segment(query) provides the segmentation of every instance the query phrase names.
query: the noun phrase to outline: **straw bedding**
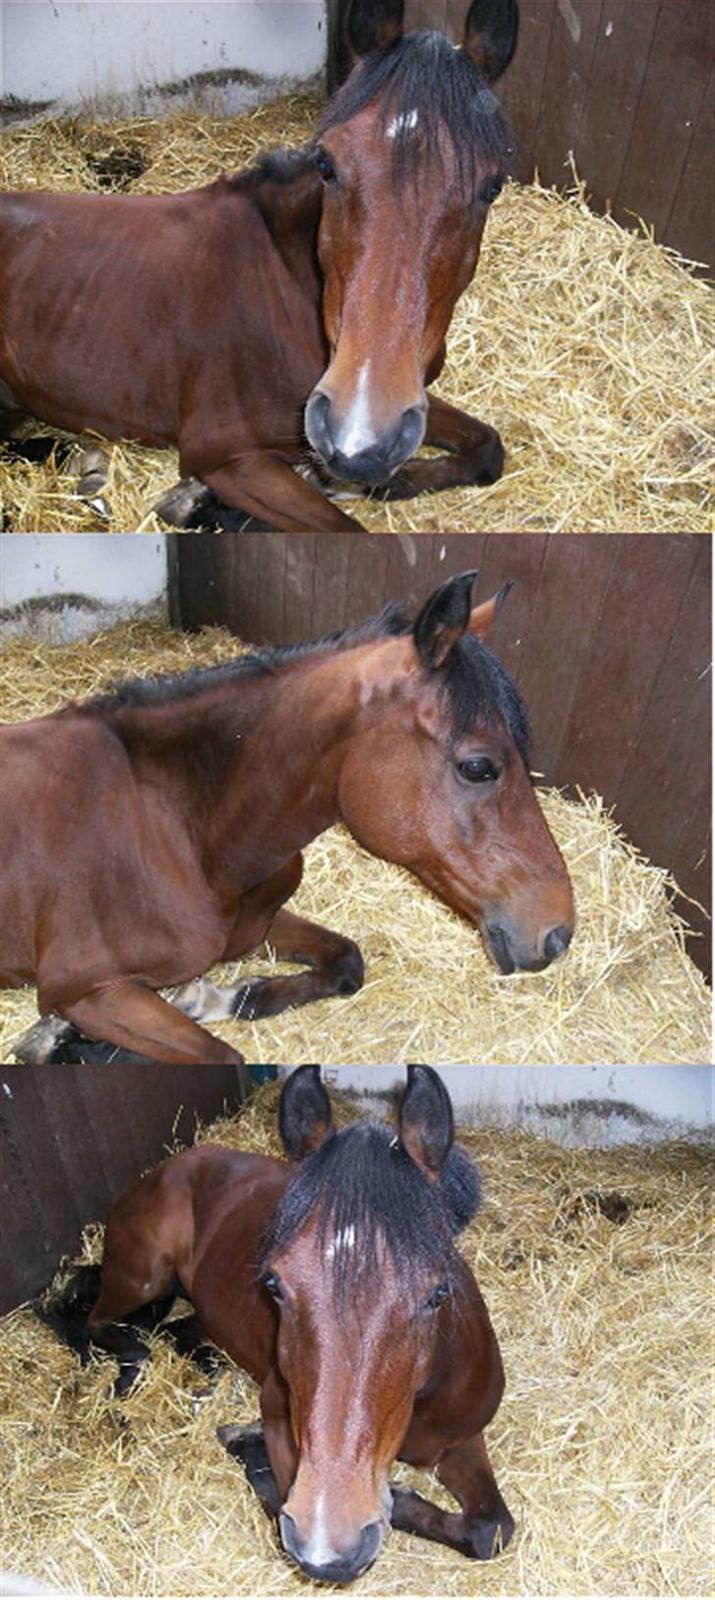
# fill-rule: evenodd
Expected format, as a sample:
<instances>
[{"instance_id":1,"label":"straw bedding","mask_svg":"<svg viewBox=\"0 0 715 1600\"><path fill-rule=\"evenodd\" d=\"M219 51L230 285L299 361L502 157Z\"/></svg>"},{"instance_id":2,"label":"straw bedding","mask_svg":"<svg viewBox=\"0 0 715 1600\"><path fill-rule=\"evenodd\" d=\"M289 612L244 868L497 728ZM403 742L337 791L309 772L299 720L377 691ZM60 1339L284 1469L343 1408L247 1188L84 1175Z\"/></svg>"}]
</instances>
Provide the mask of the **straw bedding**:
<instances>
[{"instance_id":1,"label":"straw bedding","mask_svg":"<svg viewBox=\"0 0 715 1600\"><path fill-rule=\"evenodd\" d=\"M351 1588L356 1595L696 1595L710 1593L709 1461L711 1261L709 1185L713 1169L707 1151L681 1145L631 1149L568 1151L520 1132L460 1129L458 1134L483 1167L486 1203L461 1242L486 1298L503 1352L508 1392L487 1437L498 1481L518 1525L510 1550L493 1564L475 1564L442 1547L392 1532L373 1570ZM228 1458L214 1435L217 1425L254 1420L258 1413L257 1388L245 1375L229 1370L203 1399L204 1378L160 1341L135 1393L120 1405L107 1395L114 1365L99 1357L86 1370L25 1310L0 1322L0 1403L3 1468L3 1546L7 1565L48 1582L110 1595L247 1595L328 1592L292 1571L238 1464ZM257 1093L241 1118L219 1121L199 1136L276 1154L274 1085ZM432 1477L397 1467L393 1475L447 1505L449 1501ZM99 1256L100 1230L85 1234L84 1260ZM353 1108L340 1099L337 1118L350 1121Z\"/></svg>"},{"instance_id":2,"label":"straw bedding","mask_svg":"<svg viewBox=\"0 0 715 1600\"><path fill-rule=\"evenodd\" d=\"M450 332L448 364L435 391L499 428L508 450L507 476L489 490L469 488L386 506L348 496L344 507L372 531L712 531L712 294L675 253L588 210L584 186L575 178L566 196L534 185L508 185L489 220L476 281L460 303ZM79 117L41 121L5 138L6 183L10 186L76 190L120 187L133 192L169 192L206 182L253 159L264 146L302 143L315 126L321 103L315 96L298 96L225 120L190 115L100 124ZM153 505L178 477L177 453L122 445L113 449L105 520L73 496L73 479L52 460L44 468L0 462L0 501L9 527L17 531L90 529L157 531Z\"/></svg>"},{"instance_id":3,"label":"straw bedding","mask_svg":"<svg viewBox=\"0 0 715 1600\"><path fill-rule=\"evenodd\" d=\"M328 1000L256 1023L210 1024L255 1063L317 1060L340 1063L428 1060L460 1063L711 1062L710 991L685 949L683 927L669 904L667 873L644 860L619 832L597 796L571 801L555 790L544 789L540 800L573 878L579 921L569 955L542 973L503 977L494 970L474 932L402 870L368 857L341 828L331 829L307 849L304 882L291 904L298 911L358 940L366 960L366 987L352 998ZM216 628L191 637L153 623L126 624L75 645L56 647L22 637L3 649L0 715L9 722L48 712L70 698L89 694L128 674L179 670L228 658L237 649L235 638ZM0 1059L12 1058L13 1043L37 1017L34 990L0 993ZM274 970L270 960L253 960L213 971L223 983Z\"/></svg>"}]
</instances>

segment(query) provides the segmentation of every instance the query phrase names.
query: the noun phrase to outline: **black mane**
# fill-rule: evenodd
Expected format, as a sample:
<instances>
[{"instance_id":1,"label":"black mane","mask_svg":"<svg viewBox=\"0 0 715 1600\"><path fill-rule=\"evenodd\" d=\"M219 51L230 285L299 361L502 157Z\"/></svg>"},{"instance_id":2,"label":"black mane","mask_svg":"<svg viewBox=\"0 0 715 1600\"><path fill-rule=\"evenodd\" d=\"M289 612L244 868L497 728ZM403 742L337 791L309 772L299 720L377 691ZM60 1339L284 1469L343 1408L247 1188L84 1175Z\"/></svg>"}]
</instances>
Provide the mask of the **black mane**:
<instances>
[{"instance_id":1,"label":"black mane","mask_svg":"<svg viewBox=\"0 0 715 1600\"><path fill-rule=\"evenodd\" d=\"M403 35L386 49L373 51L362 59L329 104L320 125L320 134L349 121L377 97L381 99L380 118L383 129L397 118L393 148L396 178L413 173L423 156L440 160L440 130L445 127L456 153L461 181L465 189L474 189L477 158L492 160L501 172L505 172L512 147L511 133L498 101L465 49L455 49L440 32L420 30ZM412 125L410 113L417 113L417 125Z\"/></svg>"},{"instance_id":2,"label":"black mane","mask_svg":"<svg viewBox=\"0 0 715 1600\"><path fill-rule=\"evenodd\" d=\"M469 194L475 189L477 159L492 161L501 175L506 172L514 140L497 98L464 49L455 50L442 33L422 29L406 34L385 49L375 50L362 59L330 101L320 123L316 137L298 149L278 148L261 154L253 164L227 179L233 189L250 189L268 181L284 187L315 166L320 137L331 128L348 122L376 98L381 98L380 121L383 128L397 118L393 148L395 181L414 174L422 158L441 160L440 131L445 127L456 154L461 184ZM409 115L417 112L417 127L412 126Z\"/></svg>"},{"instance_id":3,"label":"black mane","mask_svg":"<svg viewBox=\"0 0 715 1600\"><path fill-rule=\"evenodd\" d=\"M302 1163L281 1199L262 1242L261 1271L296 1237L313 1213L317 1213L319 1241L322 1249L350 1229L356 1247L336 1250L333 1258L335 1299L343 1303L352 1294L379 1284L385 1250L389 1256L405 1295L418 1292L425 1278L454 1286L459 1258L452 1241L478 1211L481 1184L477 1167L460 1146L453 1146L434 1185L428 1181L385 1124L357 1122L337 1133Z\"/></svg>"},{"instance_id":4,"label":"black mane","mask_svg":"<svg viewBox=\"0 0 715 1600\"><path fill-rule=\"evenodd\" d=\"M194 668L179 674L122 680L109 690L82 703L82 712L104 715L134 708L149 708L196 697L223 685L239 684L245 680L272 675L309 656L332 652L341 653L367 642L410 634L413 624L403 606L393 603L364 623L309 642L286 646L270 647L238 656L217 666ZM463 737L479 721L503 720L527 766L529 758L529 728L526 709L516 686L503 665L485 644L467 633L454 646L440 675L450 714L454 740Z\"/></svg>"}]
</instances>

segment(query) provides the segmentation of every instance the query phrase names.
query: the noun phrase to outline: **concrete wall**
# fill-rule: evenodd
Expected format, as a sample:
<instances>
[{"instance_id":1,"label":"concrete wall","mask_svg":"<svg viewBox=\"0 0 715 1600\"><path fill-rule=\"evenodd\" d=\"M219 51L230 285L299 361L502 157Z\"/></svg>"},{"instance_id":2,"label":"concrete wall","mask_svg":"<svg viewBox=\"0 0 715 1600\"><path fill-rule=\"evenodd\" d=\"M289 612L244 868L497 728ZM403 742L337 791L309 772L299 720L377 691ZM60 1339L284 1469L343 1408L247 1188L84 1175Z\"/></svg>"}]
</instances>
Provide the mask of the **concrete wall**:
<instances>
[{"instance_id":1,"label":"concrete wall","mask_svg":"<svg viewBox=\"0 0 715 1600\"><path fill-rule=\"evenodd\" d=\"M14 116L75 109L91 101L94 114L157 114L186 105L234 113L323 72L327 51L326 0L212 0L198 5L186 0L2 0L1 15L3 59L0 81L6 112Z\"/></svg>"},{"instance_id":2,"label":"concrete wall","mask_svg":"<svg viewBox=\"0 0 715 1600\"><path fill-rule=\"evenodd\" d=\"M130 615L155 614L167 616L167 557L165 536L78 534L68 535L3 535L0 544L0 640L28 633L62 644L114 624Z\"/></svg>"},{"instance_id":3,"label":"concrete wall","mask_svg":"<svg viewBox=\"0 0 715 1600\"><path fill-rule=\"evenodd\" d=\"M713 1070L699 1066L569 1067L503 1067L501 1066L445 1067L439 1069L452 1098L457 1121L469 1125L519 1126L553 1139L566 1146L608 1146L626 1143L647 1143L669 1138L705 1139L713 1134ZM324 1078L341 1089L367 1095L384 1115L383 1095L405 1082L404 1070L387 1066L340 1067L325 1069Z\"/></svg>"}]
</instances>

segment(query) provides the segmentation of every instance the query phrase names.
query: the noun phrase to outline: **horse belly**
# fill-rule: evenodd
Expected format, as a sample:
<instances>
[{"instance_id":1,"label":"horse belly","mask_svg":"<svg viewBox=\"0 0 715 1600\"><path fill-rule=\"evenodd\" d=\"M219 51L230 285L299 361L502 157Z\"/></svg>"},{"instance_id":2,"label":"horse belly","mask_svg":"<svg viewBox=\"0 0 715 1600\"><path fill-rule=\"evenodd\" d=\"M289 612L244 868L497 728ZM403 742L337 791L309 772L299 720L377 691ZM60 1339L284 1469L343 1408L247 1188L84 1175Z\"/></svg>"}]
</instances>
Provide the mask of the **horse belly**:
<instances>
[{"instance_id":1,"label":"horse belly","mask_svg":"<svg viewBox=\"0 0 715 1600\"><path fill-rule=\"evenodd\" d=\"M181 380L179 347L173 334L171 284L173 276L169 236L162 271L158 270L156 246L146 228L130 225L123 248L110 228L96 228L95 219L103 214L80 204L99 197L38 197L38 201L75 201L65 209L32 205L29 197L11 211L0 234L3 264L0 280L0 375L23 408L51 425L78 431L90 428L110 438L130 437L161 446L177 441ZM11 207L16 197L6 197L4 208Z\"/></svg>"}]
</instances>

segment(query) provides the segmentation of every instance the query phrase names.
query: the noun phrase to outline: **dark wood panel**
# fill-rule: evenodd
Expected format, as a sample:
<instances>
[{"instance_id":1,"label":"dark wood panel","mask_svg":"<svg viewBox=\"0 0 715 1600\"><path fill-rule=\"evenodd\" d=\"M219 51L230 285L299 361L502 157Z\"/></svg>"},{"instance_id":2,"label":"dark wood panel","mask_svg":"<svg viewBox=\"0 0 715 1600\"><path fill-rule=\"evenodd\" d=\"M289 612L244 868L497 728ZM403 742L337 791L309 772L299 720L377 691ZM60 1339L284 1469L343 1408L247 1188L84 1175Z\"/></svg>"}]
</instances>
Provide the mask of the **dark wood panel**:
<instances>
[{"instance_id":1,"label":"dark wood panel","mask_svg":"<svg viewBox=\"0 0 715 1600\"><path fill-rule=\"evenodd\" d=\"M626 160L649 61L650 51L658 16L658 6L647 2L633 4L633 0L609 0L598 34L580 127L573 144L577 171L587 176L588 188L599 209L605 209L616 196Z\"/></svg>"},{"instance_id":2,"label":"dark wood panel","mask_svg":"<svg viewBox=\"0 0 715 1600\"><path fill-rule=\"evenodd\" d=\"M576 773L583 788L594 788L615 801L630 755L635 748L673 626L688 588L700 541L692 536L646 538L626 536L620 540L586 665L577 689L573 709L556 754L553 777L556 783L572 782Z\"/></svg>"},{"instance_id":3,"label":"dark wood panel","mask_svg":"<svg viewBox=\"0 0 715 1600\"><path fill-rule=\"evenodd\" d=\"M380 536L356 534L342 537L305 535L183 536L179 539L181 617L188 627L220 621L253 643L295 642L360 622L394 599L416 610L439 583L457 571L480 568L479 596L489 596L509 577L516 582L495 630L494 646L521 686L532 720L534 766L550 783L599 791L636 844L657 863L674 872L685 892L711 906L708 868L700 859L706 846L710 748L709 693L710 544L697 536L511 535ZM693 947L695 959L706 961L706 944ZM706 926L693 911L693 926Z\"/></svg>"},{"instance_id":4,"label":"dark wood panel","mask_svg":"<svg viewBox=\"0 0 715 1600\"><path fill-rule=\"evenodd\" d=\"M535 596L530 634L524 643L519 683L529 709L535 736L534 758L538 769L552 775L556 770L558 752L574 707L578 686L585 670L603 604L604 595L617 554L617 541L606 535L573 538L568 561L564 559L560 540L552 539L548 543L538 591Z\"/></svg>"},{"instance_id":5,"label":"dark wood panel","mask_svg":"<svg viewBox=\"0 0 715 1600\"><path fill-rule=\"evenodd\" d=\"M542 173L556 174L552 180L563 185L570 175L566 166L569 150L576 147L583 118L605 0L579 0L578 4L559 4L557 0L542 88L534 146L535 161Z\"/></svg>"},{"instance_id":6,"label":"dark wood panel","mask_svg":"<svg viewBox=\"0 0 715 1600\"><path fill-rule=\"evenodd\" d=\"M198 1118L208 1121L220 1113L223 1104L238 1105L235 1069L228 1067L104 1067L96 1071L80 1068L28 1068L5 1066L0 1073L0 1314L43 1290L64 1255L78 1248L83 1227L90 1221L104 1220L115 1198L130 1181L162 1157L174 1136L189 1144Z\"/></svg>"},{"instance_id":7,"label":"dark wood panel","mask_svg":"<svg viewBox=\"0 0 715 1600\"><path fill-rule=\"evenodd\" d=\"M678 191L684 178L689 188L690 176L685 170L694 127L700 114L712 66L713 6L700 0L661 0L644 86L634 122L631 141L613 206L617 214L632 213L645 219L655 230L656 238L668 241L668 224Z\"/></svg>"}]
</instances>

